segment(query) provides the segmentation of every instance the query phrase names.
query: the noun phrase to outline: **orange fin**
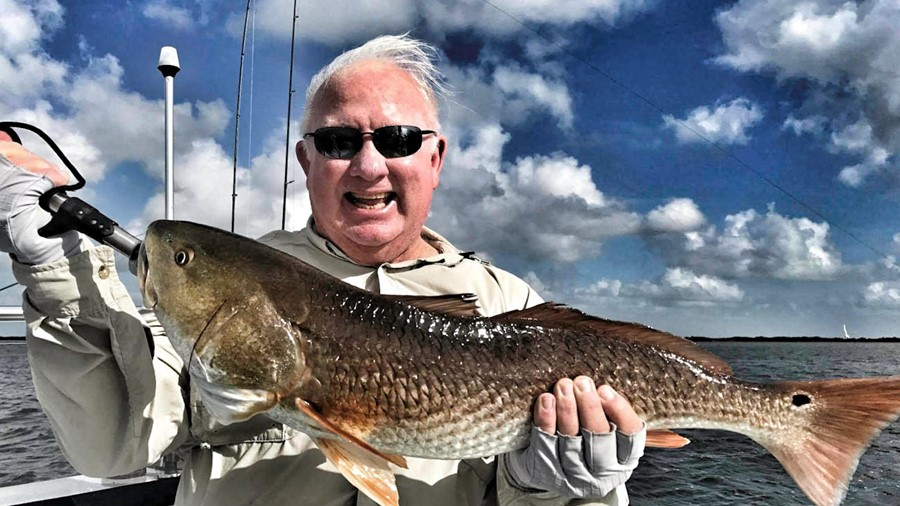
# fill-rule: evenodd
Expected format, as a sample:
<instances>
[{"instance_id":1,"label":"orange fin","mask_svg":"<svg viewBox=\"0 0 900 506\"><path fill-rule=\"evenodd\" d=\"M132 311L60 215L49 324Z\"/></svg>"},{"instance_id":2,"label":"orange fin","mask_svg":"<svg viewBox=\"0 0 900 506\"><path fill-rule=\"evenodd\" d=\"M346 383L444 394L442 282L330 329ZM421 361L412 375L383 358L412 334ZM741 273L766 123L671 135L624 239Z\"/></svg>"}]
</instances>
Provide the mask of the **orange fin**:
<instances>
[{"instance_id":1,"label":"orange fin","mask_svg":"<svg viewBox=\"0 0 900 506\"><path fill-rule=\"evenodd\" d=\"M321 430L332 433L349 444L357 446L362 450L394 464L402 468L408 468L405 458L401 456L383 452L373 447L368 443L363 440L332 423L325 418L319 413L306 401L298 398L294 400L297 408L319 424Z\"/></svg>"},{"instance_id":2,"label":"orange fin","mask_svg":"<svg viewBox=\"0 0 900 506\"><path fill-rule=\"evenodd\" d=\"M711 373L731 376L733 372L729 364L716 355L706 350L687 339L639 324L603 319L586 314L579 310L557 303L548 302L527 309L512 311L491 317L492 320L508 322L525 320L529 323L539 323L550 326L554 325L575 328L585 328L602 337L634 342L652 346L675 354L692 361L701 366Z\"/></svg>"},{"instance_id":3,"label":"orange fin","mask_svg":"<svg viewBox=\"0 0 900 506\"><path fill-rule=\"evenodd\" d=\"M650 447L672 449L683 447L690 443L690 440L672 431L664 429L655 429L653 430L648 430L646 438L646 446Z\"/></svg>"},{"instance_id":4,"label":"orange fin","mask_svg":"<svg viewBox=\"0 0 900 506\"><path fill-rule=\"evenodd\" d=\"M362 448L346 441L319 438L314 441L325 456L327 460L333 464L349 482L381 506L399 506L399 496L394 475L385 459Z\"/></svg>"},{"instance_id":5,"label":"orange fin","mask_svg":"<svg viewBox=\"0 0 900 506\"><path fill-rule=\"evenodd\" d=\"M900 376L884 377L800 382L782 382L774 385L791 399L796 410L805 410L808 422L795 430L786 438L783 429L777 433L751 435L777 458L813 503L819 506L830 506L841 504L860 457L875 436L900 415Z\"/></svg>"},{"instance_id":6,"label":"orange fin","mask_svg":"<svg viewBox=\"0 0 900 506\"><path fill-rule=\"evenodd\" d=\"M477 295L465 293L463 294L458 294L431 296L407 295L384 295L385 298L413 306L423 310L441 313L453 316L475 317L480 316Z\"/></svg>"}]
</instances>

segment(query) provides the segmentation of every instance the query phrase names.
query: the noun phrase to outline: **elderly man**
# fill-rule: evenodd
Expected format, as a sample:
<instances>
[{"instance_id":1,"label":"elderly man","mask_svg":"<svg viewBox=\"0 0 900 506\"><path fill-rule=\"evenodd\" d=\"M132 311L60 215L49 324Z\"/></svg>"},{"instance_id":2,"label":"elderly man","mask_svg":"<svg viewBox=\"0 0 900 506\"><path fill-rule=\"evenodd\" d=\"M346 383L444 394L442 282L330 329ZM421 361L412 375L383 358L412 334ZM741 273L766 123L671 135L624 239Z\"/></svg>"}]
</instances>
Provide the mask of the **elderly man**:
<instances>
[{"instance_id":1,"label":"elderly man","mask_svg":"<svg viewBox=\"0 0 900 506\"><path fill-rule=\"evenodd\" d=\"M226 426L211 417L153 314L135 307L117 276L109 248L87 248L73 231L50 240L39 237L35 231L47 218L37 206L38 195L65 180L54 166L0 137L0 248L13 256L16 279L26 287L24 307L28 325L27 338L37 393L63 451L78 471L91 475L114 475L146 466L168 452L184 450L187 456L177 500L178 505L337 505L372 504L328 464L306 435L261 416ZM432 63L433 48L407 37L380 37L344 54L315 76L309 88L297 155L306 175L313 214L306 228L297 232L274 232L261 239L349 283L378 293L429 295L466 292L476 294L482 312L489 315L536 305L542 301L523 281L491 265L465 255L424 225L447 150L438 120L439 73ZM560 379L552 393L543 394L535 401L532 443L527 449L495 458L451 461L408 458L409 469L398 471L397 483L402 504L564 504L577 496L579 503L628 504L624 485L643 450L644 425L624 398L605 385L597 389L589 378ZM608 469L592 463L601 461L598 452L614 456Z\"/></svg>"}]
</instances>

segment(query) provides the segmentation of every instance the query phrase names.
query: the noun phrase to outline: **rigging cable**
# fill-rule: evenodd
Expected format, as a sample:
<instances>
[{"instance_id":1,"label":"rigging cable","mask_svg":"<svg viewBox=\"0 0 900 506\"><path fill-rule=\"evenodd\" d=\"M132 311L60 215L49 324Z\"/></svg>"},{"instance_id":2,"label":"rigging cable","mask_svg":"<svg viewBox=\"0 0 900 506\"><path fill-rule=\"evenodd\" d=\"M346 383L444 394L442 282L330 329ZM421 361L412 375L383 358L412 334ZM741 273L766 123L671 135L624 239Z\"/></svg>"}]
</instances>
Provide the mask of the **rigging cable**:
<instances>
[{"instance_id":1,"label":"rigging cable","mask_svg":"<svg viewBox=\"0 0 900 506\"><path fill-rule=\"evenodd\" d=\"M296 22L298 18L297 11L297 0L294 0L293 6L292 27L289 75L289 85L287 113L287 128L285 144L285 163L284 170L283 203L281 229L286 230L287 188L294 181L288 181L289 173L291 116L291 106L292 96L294 92L292 83L293 77L294 52L295 44L295 34Z\"/></svg>"},{"instance_id":2,"label":"rigging cable","mask_svg":"<svg viewBox=\"0 0 900 506\"><path fill-rule=\"evenodd\" d=\"M250 49L249 96L248 119L247 148L247 167L251 169L253 148L252 144L253 136L252 132L253 128L254 96L255 68L255 31L256 21L257 5L255 2L252 7L250 35ZM246 227L249 221L250 210L245 205L243 216L243 223Z\"/></svg>"},{"instance_id":3,"label":"rigging cable","mask_svg":"<svg viewBox=\"0 0 900 506\"><path fill-rule=\"evenodd\" d=\"M831 220L821 212L794 195L785 188L752 166L735 155L733 151L715 143L684 121L676 118L667 111L647 97L592 63L582 59L574 53L542 33L493 3L489 0L482 0L488 5L544 40L564 54L587 67L622 89L659 113L671 115L679 125L692 133L721 154L735 162L740 167L752 173L799 205L872 252L883 258L891 258L887 254L863 240L846 228Z\"/></svg>"},{"instance_id":4,"label":"rigging cable","mask_svg":"<svg viewBox=\"0 0 900 506\"><path fill-rule=\"evenodd\" d=\"M235 211L237 194L236 189L238 154L238 144L240 117L244 59L245 55L245 48L249 15L252 0L247 0L246 9L244 19L238 78L237 100L235 114L235 127L233 149L233 175L232 196L231 223L231 232L235 232Z\"/></svg>"}]
</instances>

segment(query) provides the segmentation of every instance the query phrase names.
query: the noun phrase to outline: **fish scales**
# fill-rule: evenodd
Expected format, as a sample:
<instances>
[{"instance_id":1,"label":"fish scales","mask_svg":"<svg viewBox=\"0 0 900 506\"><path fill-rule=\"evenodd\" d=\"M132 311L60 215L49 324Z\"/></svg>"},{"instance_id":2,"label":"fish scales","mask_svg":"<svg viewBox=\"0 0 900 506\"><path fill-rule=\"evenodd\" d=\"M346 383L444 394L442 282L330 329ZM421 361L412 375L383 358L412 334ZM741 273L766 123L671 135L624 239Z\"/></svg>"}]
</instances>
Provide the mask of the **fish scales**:
<instances>
[{"instance_id":1,"label":"fish scales","mask_svg":"<svg viewBox=\"0 0 900 506\"><path fill-rule=\"evenodd\" d=\"M671 354L652 348L575 330L513 323L495 323L487 319L465 319L430 313L388 300L372 298L366 302L331 300L322 311L337 317L330 321L311 312L309 319L321 325L302 329L311 343L307 365L326 391L339 391L345 394L316 404L339 419L359 420L373 429L364 436L377 447L403 455L445 458L468 458L518 449L526 444L533 402L537 395L550 389L560 376L589 375L599 383L608 383L634 400L635 410L653 426L664 426L672 421L690 423L690 413L708 413L707 423L733 424L762 404L760 388L743 389L740 382L729 382ZM740 401L723 405L724 396ZM332 307L343 308L344 313L330 313ZM509 420L514 420L519 427L511 431ZM340 354L339 367L332 357ZM477 395L458 395L463 390ZM352 322L345 326L334 322Z\"/></svg>"},{"instance_id":2,"label":"fish scales","mask_svg":"<svg viewBox=\"0 0 900 506\"><path fill-rule=\"evenodd\" d=\"M586 375L625 394L650 429L709 428L732 430L749 436L773 453L816 506L839 505L862 452L874 436L900 414L900 377L757 383L735 379L726 363L688 341L641 325L604 320L550 303L489 318L462 316L471 306L464 298L380 296L349 286L284 253L227 232L185 222L156 222L149 227L139 256L139 282L146 306L155 310L176 350L182 355L207 410L226 424L263 414L308 433L349 481L385 506L397 504L395 481L387 463L404 464L392 454L447 459L490 456L523 447L529 439L533 403L539 394L550 390L559 378ZM647 443L670 446L684 439L661 432Z\"/></svg>"}]
</instances>

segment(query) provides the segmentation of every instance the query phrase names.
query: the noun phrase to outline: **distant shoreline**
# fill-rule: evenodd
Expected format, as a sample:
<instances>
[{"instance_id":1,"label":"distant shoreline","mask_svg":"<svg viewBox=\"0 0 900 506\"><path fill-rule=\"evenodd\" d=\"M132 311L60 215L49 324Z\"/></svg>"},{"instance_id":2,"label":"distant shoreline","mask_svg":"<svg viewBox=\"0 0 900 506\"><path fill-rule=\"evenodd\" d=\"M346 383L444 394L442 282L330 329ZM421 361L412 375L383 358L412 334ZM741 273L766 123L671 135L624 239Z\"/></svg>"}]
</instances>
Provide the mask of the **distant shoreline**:
<instances>
[{"instance_id":1,"label":"distant shoreline","mask_svg":"<svg viewBox=\"0 0 900 506\"><path fill-rule=\"evenodd\" d=\"M764 336L758 336L754 337L746 336L741 336L716 338L697 336L691 336L686 338L695 342L716 342L720 341L743 342L830 342L838 343L843 342L900 342L900 337L887 337L867 338L863 337L855 338L833 337L803 336L776 336L772 337Z\"/></svg>"}]
</instances>

